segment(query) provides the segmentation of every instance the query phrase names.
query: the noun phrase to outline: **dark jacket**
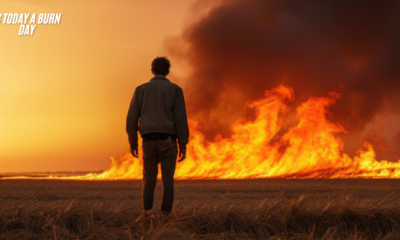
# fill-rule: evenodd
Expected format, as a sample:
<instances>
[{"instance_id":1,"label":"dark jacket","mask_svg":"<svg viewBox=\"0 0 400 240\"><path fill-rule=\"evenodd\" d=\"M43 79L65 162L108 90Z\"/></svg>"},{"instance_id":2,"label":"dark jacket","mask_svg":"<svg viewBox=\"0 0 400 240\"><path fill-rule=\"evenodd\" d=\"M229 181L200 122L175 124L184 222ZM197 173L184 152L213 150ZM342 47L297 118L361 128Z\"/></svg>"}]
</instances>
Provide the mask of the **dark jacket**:
<instances>
[{"instance_id":1,"label":"dark jacket","mask_svg":"<svg viewBox=\"0 0 400 240\"><path fill-rule=\"evenodd\" d=\"M178 139L179 146L181 149L185 149L188 142L189 133L185 103L182 89L177 85L170 82L167 78L160 76L156 76L146 83L137 87L134 93L128 113L127 120L126 130L128 134L130 146L134 149L138 147L138 140L137 131L139 131L142 136L149 133L165 133L175 135Z\"/></svg>"}]
</instances>

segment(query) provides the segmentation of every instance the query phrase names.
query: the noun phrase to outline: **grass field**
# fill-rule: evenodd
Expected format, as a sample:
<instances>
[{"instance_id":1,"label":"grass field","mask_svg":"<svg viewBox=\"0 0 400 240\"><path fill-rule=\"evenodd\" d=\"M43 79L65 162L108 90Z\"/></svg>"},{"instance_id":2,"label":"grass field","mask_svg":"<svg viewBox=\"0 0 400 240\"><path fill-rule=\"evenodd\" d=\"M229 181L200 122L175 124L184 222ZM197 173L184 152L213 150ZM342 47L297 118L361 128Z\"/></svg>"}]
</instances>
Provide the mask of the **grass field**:
<instances>
[{"instance_id":1,"label":"grass field","mask_svg":"<svg viewBox=\"0 0 400 240\"><path fill-rule=\"evenodd\" d=\"M400 239L400 180L288 180L271 179L267 180L234 180L176 181L176 197L173 214L164 217L159 211L161 187L159 183L156 189L154 213L148 216L140 217L141 207L141 181L77 181L33 180L0 180L0 239L190 239Z\"/></svg>"}]
</instances>

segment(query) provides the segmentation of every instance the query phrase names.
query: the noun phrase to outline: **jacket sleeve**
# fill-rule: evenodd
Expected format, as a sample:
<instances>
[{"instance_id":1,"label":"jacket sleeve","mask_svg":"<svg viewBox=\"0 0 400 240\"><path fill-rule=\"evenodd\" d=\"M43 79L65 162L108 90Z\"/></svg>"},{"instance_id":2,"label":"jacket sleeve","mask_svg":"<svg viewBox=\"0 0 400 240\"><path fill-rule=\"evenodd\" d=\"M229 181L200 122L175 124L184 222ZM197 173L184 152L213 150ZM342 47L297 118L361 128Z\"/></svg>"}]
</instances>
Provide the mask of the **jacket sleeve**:
<instances>
[{"instance_id":1,"label":"jacket sleeve","mask_svg":"<svg viewBox=\"0 0 400 240\"><path fill-rule=\"evenodd\" d=\"M131 101L127 117L126 127L126 131L128 135L129 139L129 143L131 147L131 149L137 149L138 147L138 126L140 115L140 108L138 98L138 90L136 89Z\"/></svg>"},{"instance_id":2,"label":"jacket sleeve","mask_svg":"<svg viewBox=\"0 0 400 240\"><path fill-rule=\"evenodd\" d=\"M178 88L173 109L173 114L176 132L180 149L186 149L186 144L187 146L189 136L189 132L185 102L183 92L181 88Z\"/></svg>"}]
</instances>

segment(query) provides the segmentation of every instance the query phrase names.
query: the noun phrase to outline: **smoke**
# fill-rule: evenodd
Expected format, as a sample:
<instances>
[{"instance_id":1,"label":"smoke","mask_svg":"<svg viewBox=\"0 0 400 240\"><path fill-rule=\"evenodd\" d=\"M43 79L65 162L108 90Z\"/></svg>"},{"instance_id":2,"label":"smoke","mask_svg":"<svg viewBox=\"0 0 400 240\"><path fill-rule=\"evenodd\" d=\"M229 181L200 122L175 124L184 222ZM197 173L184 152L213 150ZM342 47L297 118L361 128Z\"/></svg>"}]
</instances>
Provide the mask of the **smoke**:
<instances>
[{"instance_id":1,"label":"smoke","mask_svg":"<svg viewBox=\"0 0 400 240\"><path fill-rule=\"evenodd\" d=\"M332 121L341 123L351 134L344 137L348 150L354 152L361 144L361 139L369 136L373 130L376 135L393 144L400 142L400 121L391 126L391 133L386 135L378 130L390 127L369 124L376 121L377 115L392 114L399 110L400 76L400 3L396 0L351 0L347 1L327 0L229 0L212 7L199 19L188 26L178 40L169 42L170 52L177 59L185 61L191 73L185 78L184 85L187 101L189 117L201 122L207 136L211 138L218 132L228 137L231 123L242 116L251 116L243 106L246 102L262 97L264 90L282 83L292 86L295 91L297 102L303 101L309 97L325 95L330 91L335 90L343 93L343 99L330 109ZM385 103L391 106L391 110L382 110ZM387 158L393 157L387 154Z\"/></svg>"}]
</instances>

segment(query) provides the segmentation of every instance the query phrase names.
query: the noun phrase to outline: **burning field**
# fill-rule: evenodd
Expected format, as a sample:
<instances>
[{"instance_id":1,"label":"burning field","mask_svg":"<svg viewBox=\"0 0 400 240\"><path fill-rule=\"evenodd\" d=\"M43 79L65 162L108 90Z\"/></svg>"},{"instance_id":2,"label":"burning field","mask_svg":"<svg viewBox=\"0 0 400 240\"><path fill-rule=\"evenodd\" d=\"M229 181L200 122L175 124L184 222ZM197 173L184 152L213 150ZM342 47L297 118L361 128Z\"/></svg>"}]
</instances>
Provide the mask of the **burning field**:
<instances>
[{"instance_id":1,"label":"burning field","mask_svg":"<svg viewBox=\"0 0 400 240\"><path fill-rule=\"evenodd\" d=\"M283 124L288 113L285 102L294 100L293 88L281 85L271 90L266 90L264 98L248 103L247 106L255 111L255 120L239 120L232 127L232 136L227 139L218 134L213 141L207 141L199 128L199 124L194 121L190 121L191 139L188 148L188 158L181 164L177 164L176 179L233 179L256 178L400 178L400 162L377 161L372 145L366 140L355 157L350 157L343 151L344 145L338 134L347 132L340 124L331 122L326 118L327 108L341 98L341 93L331 91L327 97L312 97L298 107L295 119L297 123L285 132L281 132ZM111 168L102 174L84 176L83 179L138 179L142 177L141 168L141 162L127 153L119 162L114 160Z\"/></svg>"},{"instance_id":2,"label":"burning field","mask_svg":"<svg viewBox=\"0 0 400 240\"><path fill-rule=\"evenodd\" d=\"M281 85L265 92L266 97L247 103L247 107L253 109L255 116L252 120L238 120L232 127L232 136L227 139L218 134L213 141L208 141L200 130L199 124L195 121L190 121L191 138L188 147L188 158L182 163L177 165L176 179L231 179L266 178L400 178L400 162L377 161L375 152L371 143L365 141L355 156L351 157L344 152L344 144L339 135L348 132L340 124L331 122L327 118L327 108L339 101L341 97L341 93L332 91L326 97L311 97L297 107L296 115L291 115L286 103L294 100L294 92L292 88ZM118 159L111 158L112 166L105 172L98 174L90 174L82 176L60 177L54 176L49 178L97 180L142 179L142 160L136 159L128 151L124 156ZM281 131L290 117L296 124L285 131Z\"/></svg>"},{"instance_id":3,"label":"burning field","mask_svg":"<svg viewBox=\"0 0 400 240\"><path fill-rule=\"evenodd\" d=\"M294 92L291 87L280 85L265 92L264 98L249 102L245 106L255 111L255 118L248 120L242 119L233 124L231 137L227 138L217 135L213 141L208 141L202 132L198 122L191 120L190 125L191 138L188 147L188 158L182 163L177 165L176 179L240 179L263 178L400 178L400 162L377 161L372 144L366 140L355 156L351 157L344 152L344 143L338 135L348 131L338 123L331 122L327 118L327 108L341 100L341 93L333 91L324 97L311 97L297 107L296 115L291 115L286 103L294 100ZM109 180L142 179L142 160L136 159L128 152L123 156L117 159L111 158L112 164L109 170L102 173L79 176L61 177L56 176L44 177L54 179ZM282 132L284 125L287 121L295 122L295 125Z\"/></svg>"}]
</instances>

